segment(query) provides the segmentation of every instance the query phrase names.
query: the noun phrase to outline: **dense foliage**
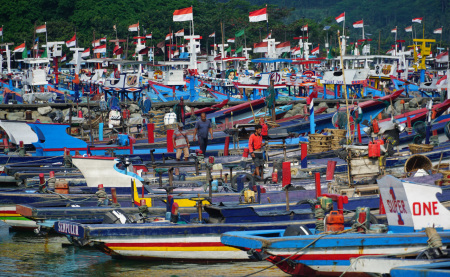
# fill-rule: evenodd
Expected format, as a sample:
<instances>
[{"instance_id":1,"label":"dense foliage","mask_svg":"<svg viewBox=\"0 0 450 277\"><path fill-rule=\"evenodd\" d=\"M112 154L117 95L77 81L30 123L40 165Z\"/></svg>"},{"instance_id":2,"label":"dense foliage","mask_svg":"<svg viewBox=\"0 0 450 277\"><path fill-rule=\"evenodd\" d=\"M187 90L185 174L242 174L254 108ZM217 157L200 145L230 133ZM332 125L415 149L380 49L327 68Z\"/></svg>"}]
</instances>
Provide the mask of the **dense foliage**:
<instances>
[{"instance_id":1,"label":"dense foliage","mask_svg":"<svg viewBox=\"0 0 450 277\"><path fill-rule=\"evenodd\" d=\"M129 40L129 49L132 49L132 37L138 34L134 32L128 32L128 26L139 21L142 33L153 33L153 46L162 41L167 33L184 28L186 34L189 34L189 22L172 22L172 12L177 9L194 6L195 33L203 36L202 46L203 50L214 41L207 36L216 31L216 42L220 43L222 39L221 22L225 31L224 40L234 36L237 31L245 28L245 40L248 46L266 36L268 28L272 34L279 42L289 40L294 44L293 37L302 35L300 28L308 23L310 40L315 48L319 44L323 47L328 36L333 48L336 49L337 39L336 31L343 26L335 22L334 17L346 10L346 25L352 42L361 38L361 29L352 29L351 22L364 19L368 36L373 39L372 49L378 49L379 36L382 52L387 50L394 41L394 36L389 31L397 25L399 29L399 38L410 39L411 33L404 33L404 27L412 25L411 21L412 17L424 17L426 36L439 40L441 36L431 34L434 28L444 26L443 40L447 41L448 31L445 26L449 19L446 0L431 0L426 3L415 1L400 0L396 1L364 0L327 0L313 1L299 0L295 1L277 0L232 0L228 1L212 0L179 0L175 1L159 0L76 0L18 0L14 1L4 1L0 13L1 23L4 27L4 42L20 43L26 41L29 50L36 35L41 41L45 40L45 33L34 34L34 27L47 23L48 41L68 41L76 31L79 47L91 47L92 39L107 36L109 40L117 37L113 28L116 24L118 38ZM248 12L264 7L268 3L269 23L264 22L252 23L248 22ZM244 44L244 36L236 39L234 49ZM416 31L421 38L421 24L415 24ZM322 29L327 25L332 26L327 32ZM113 48L110 42L108 48Z\"/></svg>"}]
</instances>

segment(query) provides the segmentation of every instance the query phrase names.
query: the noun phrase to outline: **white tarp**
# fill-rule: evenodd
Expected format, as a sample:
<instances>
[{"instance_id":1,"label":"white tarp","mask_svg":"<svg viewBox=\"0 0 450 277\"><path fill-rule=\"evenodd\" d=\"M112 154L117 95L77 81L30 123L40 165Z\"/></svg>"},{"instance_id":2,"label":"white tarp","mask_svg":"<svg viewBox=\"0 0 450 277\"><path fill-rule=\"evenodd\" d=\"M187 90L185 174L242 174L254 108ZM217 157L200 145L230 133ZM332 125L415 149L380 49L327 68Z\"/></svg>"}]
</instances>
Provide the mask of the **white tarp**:
<instances>
[{"instance_id":1,"label":"white tarp","mask_svg":"<svg viewBox=\"0 0 450 277\"><path fill-rule=\"evenodd\" d=\"M25 145L35 143L33 142L38 142L38 137L34 131L32 129L26 122L10 121L0 121L0 127L5 130L11 142L18 145L21 140Z\"/></svg>"}]
</instances>

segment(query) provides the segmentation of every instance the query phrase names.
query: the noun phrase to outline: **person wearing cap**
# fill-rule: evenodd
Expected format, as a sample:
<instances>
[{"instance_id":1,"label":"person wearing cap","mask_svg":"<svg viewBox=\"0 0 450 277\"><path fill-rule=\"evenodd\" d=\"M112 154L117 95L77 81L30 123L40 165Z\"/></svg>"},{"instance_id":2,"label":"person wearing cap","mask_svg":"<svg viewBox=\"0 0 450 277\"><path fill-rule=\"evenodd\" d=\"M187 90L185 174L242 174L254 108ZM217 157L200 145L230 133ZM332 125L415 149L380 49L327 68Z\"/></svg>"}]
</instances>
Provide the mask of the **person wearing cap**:
<instances>
[{"instance_id":1,"label":"person wearing cap","mask_svg":"<svg viewBox=\"0 0 450 277\"><path fill-rule=\"evenodd\" d=\"M255 128L255 132L250 136L249 141L249 151L250 153L255 166L255 172L252 174L254 175L262 177L263 173L262 168L264 165L264 160L263 156L262 147L266 144L262 142L262 137L261 133L262 129L262 126L258 124Z\"/></svg>"},{"instance_id":2,"label":"person wearing cap","mask_svg":"<svg viewBox=\"0 0 450 277\"><path fill-rule=\"evenodd\" d=\"M178 130L175 131L173 135L173 143L174 147L176 150L176 160L180 162L182 151L184 154L184 160L188 162L189 152L189 146L190 146L187 134L187 132L183 130L183 125L180 121L180 123L178 123Z\"/></svg>"}]
</instances>

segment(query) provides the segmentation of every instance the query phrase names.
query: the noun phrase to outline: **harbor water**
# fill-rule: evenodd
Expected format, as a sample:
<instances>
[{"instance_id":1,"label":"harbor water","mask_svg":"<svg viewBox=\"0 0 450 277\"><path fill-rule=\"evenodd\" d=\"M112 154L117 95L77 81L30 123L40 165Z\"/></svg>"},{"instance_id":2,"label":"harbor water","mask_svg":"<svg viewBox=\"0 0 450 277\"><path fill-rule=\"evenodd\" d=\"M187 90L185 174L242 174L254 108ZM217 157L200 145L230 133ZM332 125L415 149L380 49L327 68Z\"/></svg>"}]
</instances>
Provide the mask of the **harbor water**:
<instances>
[{"instance_id":1,"label":"harbor water","mask_svg":"<svg viewBox=\"0 0 450 277\"><path fill-rule=\"evenodd\" d=\"M69 245L65 237L52 235L44 236L38 236L31 232L17 232L9 231L6 225L0 222L0 276L131 276L244 276L273 265L267 262L247 262L203 264L137 261L114 259L109 256L94 249L82 249ZM253 276L288 276L275 266Z\"/></svg>"}]
</instances>

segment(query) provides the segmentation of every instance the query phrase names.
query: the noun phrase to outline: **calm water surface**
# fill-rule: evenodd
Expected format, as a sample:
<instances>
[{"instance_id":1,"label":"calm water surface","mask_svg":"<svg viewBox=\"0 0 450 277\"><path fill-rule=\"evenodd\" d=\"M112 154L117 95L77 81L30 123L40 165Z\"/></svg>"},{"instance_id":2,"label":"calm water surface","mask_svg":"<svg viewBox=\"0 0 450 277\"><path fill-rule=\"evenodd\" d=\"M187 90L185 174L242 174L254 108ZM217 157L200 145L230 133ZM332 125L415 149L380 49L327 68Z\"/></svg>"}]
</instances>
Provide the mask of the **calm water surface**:
<instances>
[{"instance_id":1,"label":"calm water surface","mask_svg":"<svg viewBox=\"0 0 450 277\"><path fill-rule=\"evenodd\" d=\"M8 228L0 221L0 276L130 276L243 276L272 265L267 262L248 262L216 264L159 263L144 261L132 261L113 259L107 255L95 250L80 249L72 246L66 246L67 241L65 237L54 236L40 237L31 232L9 232ZM277 268L272 268L253 276L287 276Z\"/></svg>"}]
</instances>

